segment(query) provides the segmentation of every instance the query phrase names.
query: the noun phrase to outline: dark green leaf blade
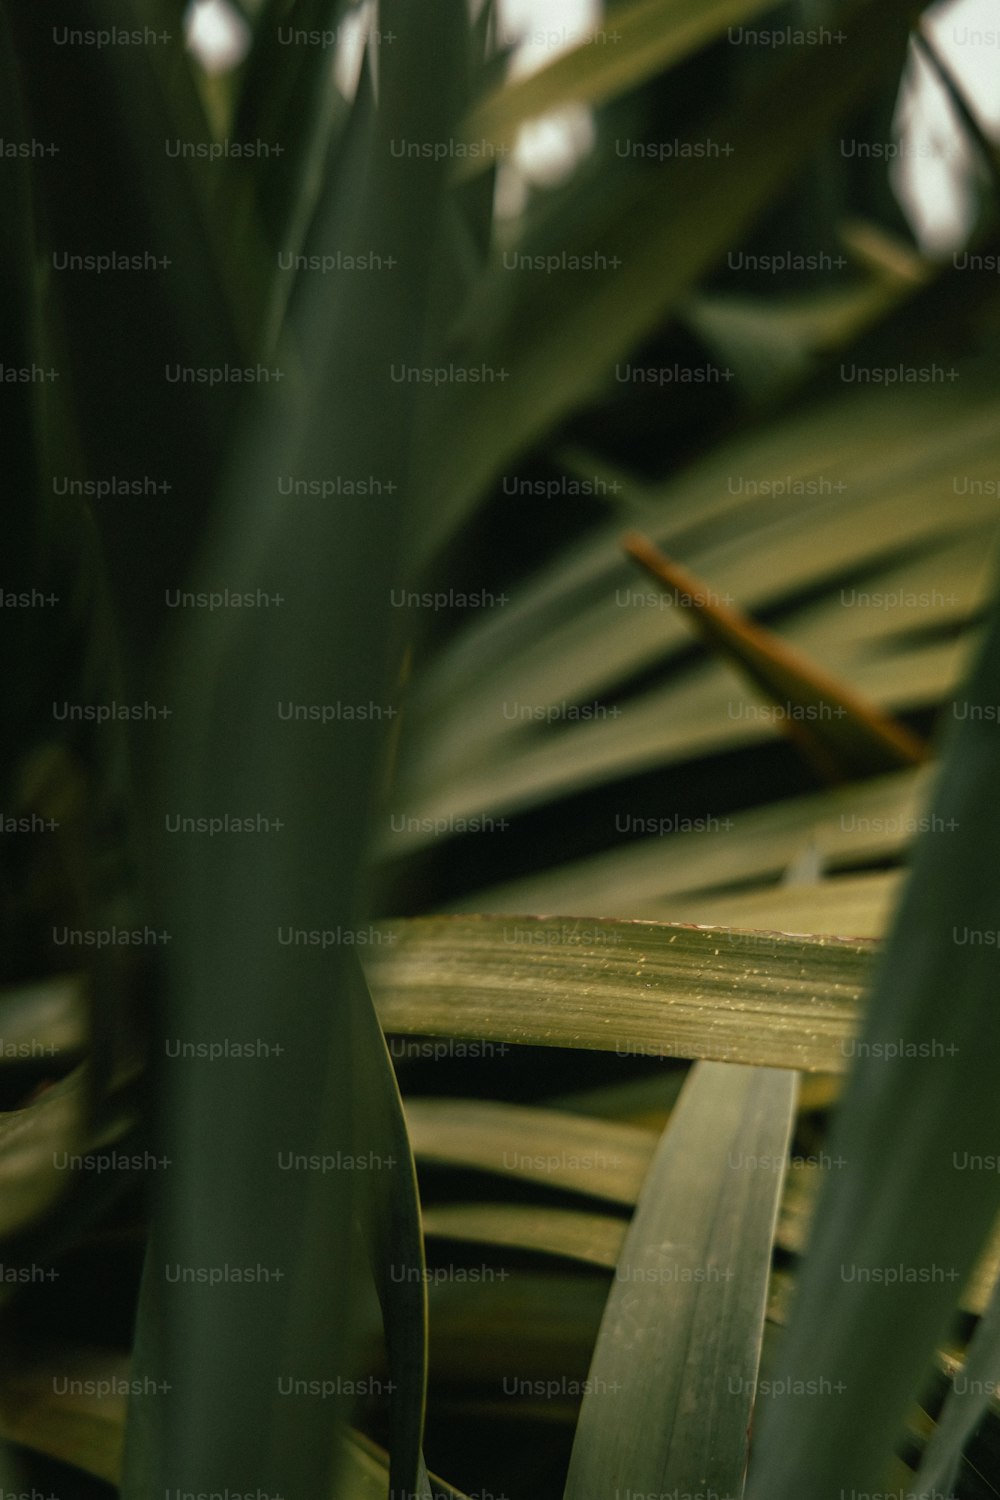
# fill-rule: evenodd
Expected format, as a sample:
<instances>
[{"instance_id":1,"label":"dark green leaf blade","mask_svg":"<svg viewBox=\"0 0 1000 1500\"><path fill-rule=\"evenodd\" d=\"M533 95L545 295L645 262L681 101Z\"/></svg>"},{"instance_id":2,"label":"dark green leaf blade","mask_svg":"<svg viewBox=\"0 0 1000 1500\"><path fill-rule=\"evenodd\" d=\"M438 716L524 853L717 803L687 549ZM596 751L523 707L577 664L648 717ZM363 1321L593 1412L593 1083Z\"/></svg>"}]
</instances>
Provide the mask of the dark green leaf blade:
<instances>
[{"instance_id":1,"label":"dark green leaf blade","mask_svg":"<svg viewBox=\"0 0 1000 1500\"><path fill-rule=\"evenodd\" d=\"M626 1238L590 1368L565 1490L566 1500L589 1500L593 1495L706 1492L735 1498L742 1494L777 1212L795 1107L795 1075L701 1063L693 1071L657 1150Z\"/></svg>"},{"instance_id":2,"label":"dark green leaf blade","mask_svg":"<svg viewBox=\"0 0 1000 1500\"><path fill-rule=\"evenodd\" d=\"M567 248L601 256L614 273L594 277L585 297L576 276L530 278L513 291L510 274L498 266L485 279L471 320L476 332L463 353L474 375L455 384L426 427L423 486L438 498L434 529L424 541L425 553L442 543L500 468L603 387L614 364L645 337L745 231L834 125L884 82L887 63L906 31L913 0L856 0L842 15L845 43L837 48L811 47L737 106L706 122L699 148L650 174L624 176L596 198L589 240ZM517 248L528 256L543 248L527 242Z\"/></svg>"},{"instance_id":3,"label":"dark green leaf blade","mask_svg":"<svg viewBox=\"0 0 1000 1500\"><path fill-rule=\"evenodd\" d=\"M969 684L958 696L931 808L952 831L946 839L925 834L916 844L912 873L877 970L865 1028L828 1150L846 1165L825 1180L778 1374L779 1380L815 1382L820 1393L805 1412L788 1401L768 1403L751 1472L752 1500L804 1493L821 1500L878 1488L907 1411L1000 1207L1000 1177L974 1164L994 1161L999 1118L994 1063L1000 1049L1000 945L995 938L1000 891L996 877L1000 811L996 790L1000 761L996 706L1000 699L1000 614L995 613Z\"/></svg>"},{"instance_id":4,"label":"dark green leaf blade","mask_svg":"<svg viewBox=\"0 0 1000 1500\"><path fill-rule=\"evenodd\" d=\"M708 44L733 22L745 22L768 7L768 0L648 0L633 0L628 4L619 4L608 19L611 34L598 32L539 71L505 84L476 105L465 126L469 140L487 140L495 147L511 148L521 127L542 113L571 104L599 104L643 83L660 72L677 65L687 55ZM489 153L463 159L463 175L483 171L490 163Z\"/></svg>"}]
</instances>

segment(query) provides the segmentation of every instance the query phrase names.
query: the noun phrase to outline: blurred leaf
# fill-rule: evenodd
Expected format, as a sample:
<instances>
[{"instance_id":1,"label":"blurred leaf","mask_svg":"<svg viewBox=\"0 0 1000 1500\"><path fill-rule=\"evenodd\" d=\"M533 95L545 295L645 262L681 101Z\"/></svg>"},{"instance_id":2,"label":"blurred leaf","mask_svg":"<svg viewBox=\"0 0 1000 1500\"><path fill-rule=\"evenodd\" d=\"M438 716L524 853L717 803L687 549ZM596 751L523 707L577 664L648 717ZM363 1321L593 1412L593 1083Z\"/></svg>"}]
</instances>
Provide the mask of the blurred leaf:
<instances>
[{"instance_id":1,"label":"blurred leaf","mask_svg":"<svg viewBox=\"0 0 1000 1500\"><path fill-rule=\"evenodd\" d=\"M170 24L170 39L143 46L60 46L53 39L62 30L123 28L122 8L97 0L81 5L59 0L44 11L20 6L10 12L28 135L50 148L32 162L40 239L37 269L47 328L47 351L66 410L54 443L40 453L43 493L55 478L105 479L111 474L167 486L156 505L124 505L114 495L96 498L93 507L117 612L128 621L126 679L139 702L151 687L152 653L167 616L165 589L180 584L203 528L242 386L196 378L169 380L168 370L244 368L256 354L256 334L262 306L256 248L245 225L238 246L230 238L233 181L225 162L184 157L182 148L208 147L211 136L180 27ZM124 276L57 271L55 254L107 255L112 248L118 254L155 258L160 263Z\"/></svg>"},{"instance_id":2,"label":"blurred leaf","mask_svg":"<svg viewBox=\"0 0 1000 1500\"><path fill-rule=\"evenodd\" d=\"M822 367L823 358L848 349L924 285L907 266L907 271L883 268L882 272L846 289L825 289L802 296L753 298L724 293L699 293L684 304L683 321L700 335L718 366L733 368L741 397L751 406L761 407L787 397Z\"/></svg>"},{"instance_id":3,"label":"blurred leaf","mask_svg":"<svg viewBox=\"0 0 1000 1500\"><path fill-rule=\"evenodd\" d=\"M791 1074L700 1064L694 1068L659 1145L627 1234L590 1368L566 1485L566 1500L624 1489L633 1493L708 1492L739 1498L746 1467L778 1203L794 1115L796 1080Z\"/></svg>"},{"instance_id":4,"label":"blurred leaf","mask_svg":"<svg viewBox=\"0 0 1000 1500\"><path fill-rule=\"evenodd\" d=\"M799 933L849 935L857 937L882 937L889 926L904 877L902 869L827 878L814 884L766 886L755 890L700 896L695 894L663 901L661 912L647 911L642 914L681 922Z\"/></svg>"},{"instance_id":5,"label":"blurred leaf","mask_svg":"<svg viewBox=\"0 0 1000 1500\"><path fill-rule=\"evenodd\" d=\"M277 203L264 202L261 212L273 245L273 265L266 328L267 343L280 345L282 330L296 323L298 302L317 298L307 284L327 278L323 268L357 232L354 218L364 197L374 137L375 100L370 68L364 65L354 97L348 103L329 80L320 92L311 137L301 142L290 171L272 173L259 191L277 194ZM368 247L378 254L386 253L383 247Z\"/></svg>"},{"instance_id":6,"label":"blurred leaf","mask_svg":"<svg viewBox=\"0 0 1000 1500\"><path fill-rule=\"evenodd\" d=\"M991 1234L963 1291L962 1305L977 1317L982 1318L987 1312L1000 1281L1000 1220L994 1226Z\"/></svg>"},{"instance_id":7,"label":"blurred leaf","mask_svg":"<svg viewBox=\"0 0 1000 1500\"><path fill-rule=\"evenodd\" d=\"M346 0L297 0L290 7L286 0L266 0L257 21L237 103L234 132L240 140L278 142L282 153L264 158L246 189L243 213L257 216L268 251L271 290L267 326L269 343L274 342L294 276L277 270L277 257L302 254L311 221L324 196L330 198L352 109L334 80L342 28L352 5ZM283 45L279 40L278 31L300 32L311 40ZM356 111L366 102L361 89L353 104ZM276 48L282 47L280 67L275 65ZM325 243L321 254L341 247Z\"/></svg>"},{"instance_id":8,"label":"blurred leaf","mask_svg":"<svg viewBox=\"0 0 1000 1500\"><path fill-rule=\"evenodd\" d=\"M121 1475L126 1396L133 1378L127 1357L98 1349L61 1349L57 1356L12 1371L0 1385L0 1431L6 1439L116 1485ZM385 1500L391 1494L387 1456L360 1433L348 1430L344 1437L336 1493L343 1500ZM445 1485L443 1492L462 1497ZM57 1392L56 1381L66 1387Z\"/></svg>"},{"instance_id":9,"label":"blurred leaf","mask_svg":"<svg viewBox=\"0 0 1000 1500\"><path fill-rule=\"evenodd\" d=\"M399 803L414 818L511 810L622 774L776 735L775 725L742 708L751 696L733 689L731 672L703 656L691 663L690 634L668 595L638 589L617 548L622 519L643 527L665 551L684 551L692 570L710 579L721 598L733 597L890 712L941 700L962 671L963 650L948 626L975 617L985 604L987 560L997 524L996 502L988 487L1000 461L996 383L965 366L956 385L876 391L860 387L721 446L708 457L656 490L636 493L626 475L606 476L626 511L556 558L494 607L477 610L421 673L408 702L407 739L400 772ZM418 830L386 840L386 853L429 839ZM524 723L520 708L544 715L551 704L555 721ZM919 623L940 622L941 637L918 634ZM574 723L567 712L579 704L594 716ZM634 682L656 669L658 679L635 692ZM594 484L592 463L580 475Z\"/></svg>"},{"instance_id":10,"label":"blurred leaf","mask_svg":"<svg viewBox=\"0 0 1000 1500\"><path fill-rule=\"evenodd\" d=\"M508 715L521 717L521 735L491 747L482 761L457 767L451 779L422 757L419 780L404 783L379 849L385 859L405 855L449 834L505 832L510 818L592 789L612 790L630 777L781 739L778 710L738 682L724 665L706 663L680 669L681 681L667 680L621 703L562 699L548 704L517 696L506 701ZM851 680L855 692L870 696L882 712L929 710L947 699L959 679L968 650L968 640L948 633L944 638L898 638L879 656L877 640L855 649L861 663ZM675 803L665 801L653 809L648 831L685 825ZM614 826L614 816L630 814L627 783L612 814L605 812L602 833ZM725 816L726 794L720 794L721 807L705 813L720 820ZM839 605L831 601L827 619ZM878 603L869 612L877 617Z\"/></svg>"},{"instance_id":11,"label":"blurred leaf","mask_svg":"<svg viewBox=\"0 0 1000 1500\"><path fill-rule=\"evenodd\" d=\"M3 1043L0 1065L31 1061L53 1073L66 1065L64 1054L75 1054L83 1048L87 1034L87 1013L79 980L60 976L25 985L0 988L0 1033Z\"/></svg>"},{"instance_id":12,"label":"blurred leaf","mask_svg":"<svg viewBox=\"0 0 1000 1500\"><path fill-rule=\"evenodd\" d=\"M913 0L854 0L839 16L846 40L836 49L816 47L786 64L753 94L706 124L691 156L681 155L656 169L624 173L598 199L588 242L561 247L606 257L596 263L610 268L591 277L584 295L577 275L514 277L500 265L484 280L469 320L476 333L461 352L479 379L453 382L427 430L423 454L423 487L438 496L433 532L420 539L424 556L446 539L490 480L563 417L601 391L615 362L649 334L779 192L834 123L879 86L913 11ZM550 247L521 243L517 252L529 255Z\"/></svg>"},{"instance_id":13,"label":"blurred leaf","mask_svg":"<svg viewBox=\"0 0 1000 1500\"><path fill-rule=\"evenodd\" d=\"M847 1163L826 1179L781 1360L779 1379L824 1381L804 1412L789 1401L768 1403L751 1474L752 1497L805 1493L822 1500L877 1486L907 1411L1000 1207L997 1174L960 1168L995 1151L997 1108L992 1063L1000 1043L997 1018L998 946L992 941L998 900L993 853L1000 835L995 786L999 767L994 706L1000 697L1000 617L995 616L950 731L932 805L935 815L958 826L950 839L925 836L916 843L914 867L877 971L865 1029L828 1149Z\"/></svg>"},{"instance_id":14,"label":"blurred leaf","mask_svg":"<svg viewBox=\"0 0 1000 1500\"><path fill-rule=\"evenodd\" d=\"M528 1271L471 1281L446 1278L429 1285L431 1401L438 1414L451 1400L474 1400L509 1420L515 1400L517 1413L526 1408L542 1422L573 1420L607 1295L607 1274L577 1266L572 1276ZM533 1382L556 1378L559 1400L549 1391L528 1388L514 1394L509 1386L512 1377ZM581 1381L575 1392L567 1379Z\"/></svg>"},{"instance_id":15,"label":"blurred leaf","mask_svg":"<svg viewBox=\"0 0 1000 1500\"><path fill-rule=\"evenodd\" d=\"M29 1228L48 1213L68 1191L73 1182L71 1157L85 1153L94 1143L87 1138L85 1068L82 1064L61 1081L52 1084L25 1107L0 1113L0 1182L3 1188L0 1213L0 1236L7 1240Z\"/></svg>"},{"instance_id":16,"label":"blurred leaf","mask_svg":"<svg viewBox=\"0 0 1000 1500\"><path fill-rule=\"evenodd\" d=\"M934 820L925 807L931 772L923 768L748 809L730 819L731 829L721 817L703 827L675 833L665 830L597 855L463 896L451 907L498 913L566 913L600 909L606 916L671 915L676 897L689 904L695 893L720 894L736 887L778 882L792 860L812 845L821 853L829 870L855 869L899 856L922 826L941 839L954 831Z\"/></svg>"},{"instance_id":17,"label":"blurred leaf","mask_svg":"<svg viewBox=\"0 0 1000 1500\"><path fill-rule=\"evenodd\" d=\"M596 105L634 88L683 61L685 57L714 41L729 24L747 21L770 6L771 0L633 0L617 6L595 29L592 37L528 76L506 82L474 107L465 125L465 137L471 142L487 142L499 156L512 147L521 128L539 115L569 105ZM461 159L461 178L477 174L489 166L492 152Z\"/></svg>"},{"instance_id":18,"label":"blurred leaf","mask_svg":"<svg viewBox=\"0 0 1000 1500\"><path fill-rule=\"evenodd\" d=\"M938 268L881 225L868 219L855 217L837 226L837 238L861 274L842 288L824 284L807 293L785 292L768 296L752 296L720 290L700 290L684 304L683 319L704 341L718 364L734 367L742 399L753 407L767 407L822 369L822 357L849 350L932 283Z\"/></svg>"},{"instance_id":19,"label":"blurred leaf","mask_svg":"<svg viewBox=\"0 0 1000 1500\"><path fill-rule=\"evenodd\" d=\"M491 1101L415 1098L406 1101L406 1115L414 1153L420 1160L488 1172L629 1206L634 1204L649 1165L657 1137L649 1130L554 1111Z\"/></svg>"},{"instance_id":20,"label":"blurred leaf","mask_svg":"<svg viewBox=\"0 0 1000 1500\"><path fill-rule=\"evenodd\" d=\"M251 48L244 67L236 123L241 136L251 140L255 135L283 140L294 167L310 161L308 137L325 111L333 107L334 63L345 17L357 5L354 0L262 0L253 32ZM259 179L266 198L268 189L274 190L277 173L269 163ZM301 43L279 41L278 31L302 33ZM303 191L302 181L294 177L289 191L292 201ZM285 45L281 67L275 65L275 48Z\"/></svg>"},{"instance_id":21,"label":"blurred leaf","mask_svg":"<svg viewBox=\"0 0 1000 1500\"><path fill-rule=\"evenodd\" d=\"M409 1101L407 1112L419 1159L433 1165L475 1170L633 1209L645 1182L656 1147L657 1132L647 1128L623 1139L620 1126L609 1131L596 1148L594 1134L579 1135L579 1121L568 1116L566 1130L547 1112L488 1102L418 1099ZM616 1215L536 1204L475 1202L429 1204L423 1210L426 1235L537 1250L601 1264L615 1264L626 1223ZM775 1244L782 1250L797 1255L803 1254L823 1170L830 1165L821 1156L810 1162L795 1160L786 1176ZM963 1306L977 1312L982 1287L990 1290L997 1273L996 1249L981 1264L963 1299ZM533 1155L508 1148L501 1154L496 1145L519 1140L537 1120ZM668 1092L667 1080L656 1076L648 1082L662 1093Z\"/></svg>"},{"instance_id":22,"label":"blurred leaf","mask_svg":"<svg viewBox=\"0 0 1000 1500\"><path fill-rule=\"evenodd\" d=\"M0 166L5 211L0 220L0 334L6 359L15 367L28 367L43 354L40 290L35 270L37 260L35 192L31 157L3 155ZM35 381L4 383L1 394L4 427L10 437L4 470L13 502L9 509L6 545L12 562L20 555L36 560L38 510L36 504L42 443L42 385ZM4 139L17 142L30 139L24 112L8 3L0 7L0 130Z\"/></svg>"},{"instance_id":23,"label":"blurred leaf","mask_svg":"<svg viewBox=\"0 0 1000 1500\"><path fill-rule=\"evenodd\" d=\"M574 1088L548 1096L547 1106L560 1113L580 1114L610 1121L619 1121L652 1131L658 1136L662 1130L684 1083L688 1069L683 1067L666 1070L658 1068L653 1072L623 1081L600 1083L593 1087Z\"/></svg>"},{"instance_id":24,"label":"blurred leaf","mask_svg":"<svg viewBox=\"0 0 1000 1500\"><path fill-rule=\"evenodd\" d=\"M623 539L623 546L637 562L672 591L678 605L689 613L695 624L714 648L736 664L760 691L783 710L777 724L815 768L829 781L855 780L925 761L928 754L918 737L864 700L851 688L740 611L716 599L710 586L662 553L640 533L630 532Z\"/></svg>"},{"instance_id":25,"label":"blurred leaf","mask_svg":"<svg viewBox=\"0 0 1000 1500\"><path fill-rule=\"evenodd\" d=\"M612 1269L617 1262L626 1227L622 1220L606 1214L585 1213L572 1210L514 1204L478 1203L435 1205L424 1208L424 1230L429 1237L533 1251L578 1260Z\"/></svg>"},{"instance_id":26,"label":"blurred leaf","mask_svg":"<svg viewBox=\"0 0 1000 1500\"><path fill-rule=\"evenodd\" d=\"M372 1152L383 1169L362 1175L366 1196L363 1212L368 1248L381 1306L393 1390L390 1405L391 1491L418 1500L430 1500L421 1470L427 1358L427 1306L424 1249L415 1169L400 1097L390 1058L368 993L359 973L350 996L354 1008L352 1082L357 1114L357 1156Z\"/></svg>"},{"instance_id":27,"label":"blurred leaf","mask_svg":"<svg viewBox=\"0 0 1000 1500\"><path fill-rule=\"evenodd\" d=\"M351 928L363 911L362 857L384 741L378 720L353 721L331 741L323 725L281 722L279 703L388 702L394 649L388 598L397 563L390 544L408 485L411 391L388 378L393 359L418 360L425 335L423 311L444 186L443 164L395 161L388 141L414 134L414 113L447 133L456 113L457 61L465 41L464 10L453 2L426 18L405 4L382 7L397 39L382 60L379 100L356 202L350 204L344 252L363 253L377 243L406 261L391 279L307 288L287 337L296 359L296 385L257 413L256 430L235 458L222 513L198 575L205 588L220 577L274 608L197 621L175 640L168 697L176 706L175 726L157 790L158 810L182 809L209 817L228 806L254 807L268 822L268 834L241 844L158 835L166 923L173 932L161 1042L254 1033L283 1050L228 1067L224 1089L200 1059L182 1061L170 1071L162 1136L172 1163L158 1198L136 1349L137 1366L171 1382L169 1394L130 1411L124 1492L138 1500L167 1487L220 1488L238 1477L294 1500L308 1500L329 1485L345 1398L275 1400L275 1377L337 1378L345 1391L356 1359L352 1326L367 1288L352 1257L352 1224L368 1196L356 1177L382 1165L355 1151L359 1115L353 1100L352 1038L360 1018L351 1006L346 952L283 947L276 938L282 921L332 920ZM378 475L393 483L375 528L368 497L302 502L294 527L275 498L275 476L280 473ZM211 1266L249 1259L282 1272L282 1279L256 1287L162 1284L163 1265ZM303 628L337 643L332 652L302 653ZM388 1120L397 1103L387 1087L378 1105ZM347 1163L328 1174L310 1160ZM418 73L428 86L418 97L409 84Z\"/></svg>"},{"instance_id":28,"label":"blurred leaf","mask_svg":"<svg viewBox=\"0 0 1000 1500\"><path fill-rule=\"evenodd\" d=\"M1000 1386L1000 1284L994 1288L990 1304L974 1333L965 1359L956 1374L962 1381L961 1390L956 1383L952 1385L922 1457L908 1500L916 1500L916 1496L954 1494L963 1453L970 1439L985 1417Z\"/></svg>"},{"instance_id":29,"label":"blurred leaf","mask_svg":"<svg viewBox=\"0 0 1000 1500\"><path fill-rule=\"evenodd\" d=\"M6 1374L0 1389L0 1425L4 1438L114 1484L120 1479L126 1393L130 1385L128 1358L101 1349L62 1349L44 1361L37 1359Z\"/></svg>"}]
</instances>

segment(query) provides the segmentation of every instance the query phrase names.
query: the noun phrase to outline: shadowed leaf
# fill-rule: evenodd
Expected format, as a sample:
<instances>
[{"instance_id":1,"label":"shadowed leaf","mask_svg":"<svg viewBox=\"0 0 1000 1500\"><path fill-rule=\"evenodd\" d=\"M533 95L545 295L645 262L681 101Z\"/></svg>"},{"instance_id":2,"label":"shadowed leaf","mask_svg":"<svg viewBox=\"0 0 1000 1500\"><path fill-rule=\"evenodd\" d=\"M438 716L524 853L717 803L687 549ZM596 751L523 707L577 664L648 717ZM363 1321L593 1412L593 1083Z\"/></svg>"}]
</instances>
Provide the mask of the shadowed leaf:
<instances>
[{"instance_id":1,"label":"shadowed leaf","mask_svg":"<svg viewBox=\"0 0 1000 1500\"><path fill-rule=\"evenodd\" d=\"M927 833L916 842L912 873L878 965L865 1027L828 1149L846 1159L844 1168L826 1177L777 1374L782 1381L823 1381L805 1411L777 1399L767 1403L751 1474L752 1500L768 1500L776 1494L808 1494L818 1500L835 1500L845 1492L876 1488L907 1412L1000 1208L1000 1181L995 1172L974 1170L976 1158L994 1160L998 1115L994 1062L1000 1042L998 945L982 939L996 930L997 891L995 851L1000 838L1000 805L994 793L1000 756L993 706L999 699L1000 616L995 615L967 687L959 695L967 710L951 727L932 803L933 814L956 829L946 840Z\"/></svg>"},{"instance_id":2,"label":"shadowed leaf","mask_svg":"<svg viewBox=\"0 0 1000 1500\"><path fill-rule=\"evenodd\" d=\"M637 86L714 40L728 25L746 21L768 7L768 0L632 0L615 8L603 30L595 29L594 36L529 76L506 83L475 106L465 124L465 136L472 142L487 141L499 155L513 145L520 129L541 114L568 105L599 104ZM458 175L463 178L479 173L490 165L490 152L462 158Z\"/></svg>"},{"instance_id":3,"label":"shadowed leaf","mask_svg":"<svg viewBox=\"0 0 1000 1500\"><path fill-rule=\"evenodd\" d=\"M791 1074L699 1064L692 1072L655 1155L625 1240L592 1360L566 1484L566 1500L617 1492L660 1493L707 1491L734 1498L742 1495L779 1197L794 1114L796 1080Z\"/></svg>"},{"instance_id":4,"label":"shadowed leaf","mask_svg":"<svg viewBox=\"0 0 1000 1500\"><path fill-rule=\"evenodd\" d=\"M868 703L850 687L723 600L707 584L667 557L644 536L630 532L622 541L627 552L654 577L668 586L708 642L734 662L781 711L775 715L777 724L824 779L835 782L872 776L925 761L928 753L918 737Z\"/></svg>"}]
</instances>

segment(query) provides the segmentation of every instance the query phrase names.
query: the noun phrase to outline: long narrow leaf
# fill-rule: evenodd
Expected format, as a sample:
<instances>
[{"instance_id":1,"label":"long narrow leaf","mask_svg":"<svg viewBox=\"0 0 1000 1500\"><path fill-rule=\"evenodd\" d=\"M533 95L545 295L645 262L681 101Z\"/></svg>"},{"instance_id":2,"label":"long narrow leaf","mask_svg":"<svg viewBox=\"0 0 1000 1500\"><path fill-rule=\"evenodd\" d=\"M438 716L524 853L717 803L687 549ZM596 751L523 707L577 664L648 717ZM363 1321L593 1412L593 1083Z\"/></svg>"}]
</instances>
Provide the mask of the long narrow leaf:
<instances>
[{"instance_id":1,"label":"long narrow leaf","mask_svg":"<svg viewBox=\"0 0 1000 1500\"><path fill-rule=\"evenodd\" d=\"M953 1493L964 1449L994 1401L1000 1380L1000 1285L998 1285L982 1320L976 1329L965 1360L959 1370L923 1455L909 1500L928 1495L949 1495Z\"/></svg>"},{"instance_id":2,"label":"long narrow leaf","mask_svg":"<svg viewBox=\"0 0 1000 1500\"><path fill-rule=\"evenodd\" d=\"M201 616L176 645L167 697L177 706L170 765L158 788L167 921L174 935L159 1045L253 1032L268 1044L265 1054L227 1066L224 1089L203 1059L179 1057L169 1074L163 1137L172 1166L160 1191L136 1355L140 1367L171 1387L165 1395L137 1396L130 1417L124 1491L136 1500L170 1488L221 1489L235 1480L303 1500L329 1487L355 1358L351 1329L365 1288L353 1257L351 1225L368 1197L358 1177L383 1167L377 1153L357 1152L351 1057L354 1031L347 952L282 946L279 925L331 916L346 930L362 911L361 864L382 739L378 719L341 724L331 737L321 725L283 722L279 704L388 702L392 645L389 598L396 559L386 540L407 489L411 392L388 378L391 362L419 360L424 335L423 308L444 185L443 165L395 161L388 141L413 134L410 71L429 67L446 81L431 96L443 131L455 114L450 65L465 33L454 5L426 18L391 7L397 43L382 62L380 98L345 250L359 254L378 243L406 260L406 274L375 284L314 288L298 309L288 348L297 366L297 389L266 408L230 479L225 516L203 562L203 587L224 576L234 591L269 600L264 609L225 620ZM389 486L379 531L371 526L370 497L303 503L292 520L274 492L279 473L379 475ZM261 1287L163 1283L166 1265L214 1266L246 1256L275 1274ZM234 804L253 807L268 826L248 841L200 840L196 822ZM334 1398L278 1397L280 1378L334 1380ZM338 645L333 653L302 653L301 629L309 627ZM172 836L171 816L194 815L194 837Z\"/></svg>"},{"instance_id":3,"label":"long narrow leaf","mask_svg":"<svg viewBox=\"0 0 1000 1500\"><path fill-rule=\"evenodd\" d=\"M566 1500L586 1500L594 1494L704 1492L740 1499L746 1466L778 1203L794 1113L796 1082L791 1074L699 1064L692 1074L658 1148L626 1238L591 1365L567 1479Z\"/></svg>"},{"instance_id":4,"label":"long narrow leaf","mask_svg":"<svg viewBox=\"0 0 1000 1500\"><path fill-rule=\"evenodd\" d=\"M425 554L449 536L472 502L506 462L521 453L571 410L598 392L616 360L640 342L776 196L826 132L884 80L887 60L905 35L913 0L854 1L842 14L845 43L836 49L812 48L733 110L707 123L700 152L668 163L661 174L628 176L620 190L608 193L590 243L579 249L603 256L614 272L593 278L585 296L575 276L528 280L511 308L511 274L499 269L484 287L475 318L482 332L466 355L479 380L457 383L428 432L424 453L424 486L438 497L433 531L421 540Z\"/></svg>"},{"instance_id":5,"label":"long narrow leaf","mask_svg":"<svg viewBox=\"0 0 1000 1500\"><path fill-rule=\"evenodd\" d=\"M1000 755L995 718L1000 692L1000 616L995 616L970 682L959 696L932 805L935 816L956 825L947 841L927 835L917 841L913 871L878 969L864 1033L829 1148L847 1164L826 1179L777 1379L814 1382L820 1394L805 1412L789 1401L769 1402L751 1477L753 1500L800 1493L822 1500L877 1487L907 1411L1000 1206L1000 1178L975 1164L994 1162L998 1116L993 1062L1000 1046L1000 949L995 934L998 898L995 852L1000 836L1000 810L995 792Z\"/></svg>"},{"instance_id":6,"label":"long narrow leaf","mask_svg":"<svg viewBox=\"0 0 1000 1500\"><path fill-rule=\"evenodd\" d=\"M870 974L875 945L865 940L810 939L639 922L563 921L534 918L444 917L415 919L396 929L399 941L369 958L367 969L383 1028L392 1032L483 1038L526 1044L596 1049L635 1055L711 1059L809 1070L844 1071L860 1013L859 1001Z\"/></svg>"},{"instance_id":7,"label":"long narrow leaf","mask_svg":"<svg viewBox=\"0 0 1000 1500\"><path fill-rule=\"evenodd\" d=\"M519 129L540 114L571 104L598 104L637 86L711 42L728 26L748 20L769 7L766 0L633 0L627 5L618 5L607 19L607 28L535 73L502 86L475 107L466 123L466 136L472 141L487 140L494 149L513 147ZM485 169L490 160L488 153L463 159L463 176Z\"/></svg>"}]
</instances>

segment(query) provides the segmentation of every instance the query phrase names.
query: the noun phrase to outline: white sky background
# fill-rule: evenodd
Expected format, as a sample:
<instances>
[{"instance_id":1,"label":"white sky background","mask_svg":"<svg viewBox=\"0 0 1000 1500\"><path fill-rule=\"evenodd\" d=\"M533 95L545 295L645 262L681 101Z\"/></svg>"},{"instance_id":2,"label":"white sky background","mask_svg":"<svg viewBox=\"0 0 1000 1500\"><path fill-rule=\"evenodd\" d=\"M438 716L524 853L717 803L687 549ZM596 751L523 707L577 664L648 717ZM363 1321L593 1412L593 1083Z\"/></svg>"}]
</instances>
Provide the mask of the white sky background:
<instances>
[{"instance_id":1,"label":"white sky background","mask_svg":"<svg viewBox=\"0 0 1000 1500\"><path fill-rule=\"evenodd\" d=\"M944 255L965 243L972 207L967 181L973 160L947 96L923 59L915 56L896 120L904 154L893 166L893 183L925 251ZM925 24L941 56L957 76L974 110L990 135L1000 139L1000 9L995 0L946 0L927 13ZM589 111L581 107L544 118L523 132L511 165L499 173L497 209L504 217L517 214L531 183L541 185L561 180L589 148L594 136ZM601 0L498 0L499 22L503 41L519 43L511 66L514 73L530 72L590 36L600 26ZM245 24L226 0L195 0L188 13L189 42L207 68L216 72L232 66L245 52L248 38ZM361 56L355 47L352 56L340 59L346 76L355 70ZM986 36L977 45L976 32Z\"/></svg>"},{"instance_id":2,"label":"white sky background","mask_svg":"<svg viewBox=\"0 0 1000 1500\"><path fill-rule=\"evenodd\" d=\"M914 85L901 100L896 124L914 152L900 161L892 182L926 251L946 254L965 243L973 205L965 182L975 163L963 129L957 122L949 99L924 58L915 56L912 74ZM971 107L991 140L1000 136L1000 9L995 0L954 0L935 6L925 17L925 27L940 57L956 78ZM992 38L992 43L976 42L975 33ZM926 155L915 154L923 147Z\"/></svg>"}]
</instances>

